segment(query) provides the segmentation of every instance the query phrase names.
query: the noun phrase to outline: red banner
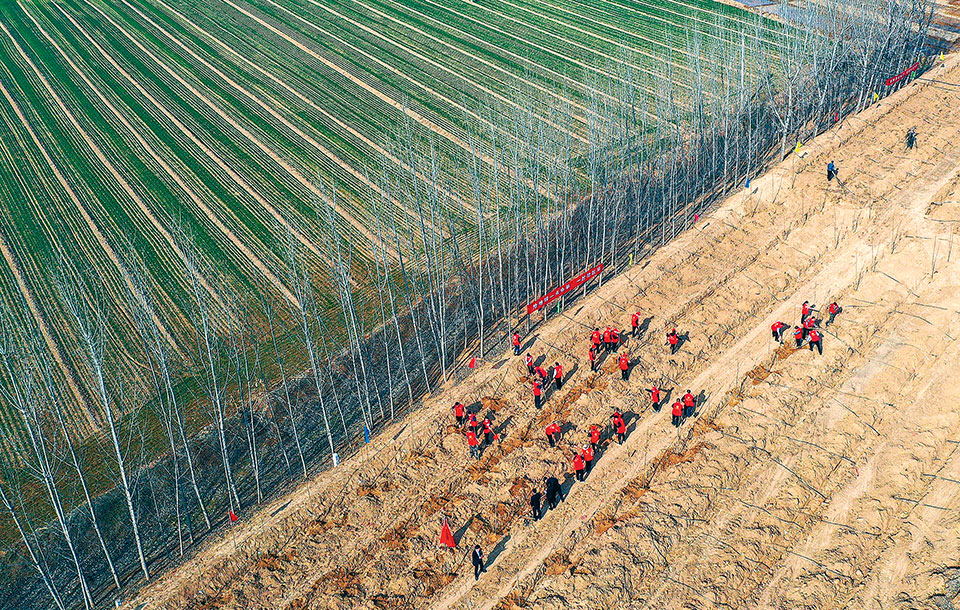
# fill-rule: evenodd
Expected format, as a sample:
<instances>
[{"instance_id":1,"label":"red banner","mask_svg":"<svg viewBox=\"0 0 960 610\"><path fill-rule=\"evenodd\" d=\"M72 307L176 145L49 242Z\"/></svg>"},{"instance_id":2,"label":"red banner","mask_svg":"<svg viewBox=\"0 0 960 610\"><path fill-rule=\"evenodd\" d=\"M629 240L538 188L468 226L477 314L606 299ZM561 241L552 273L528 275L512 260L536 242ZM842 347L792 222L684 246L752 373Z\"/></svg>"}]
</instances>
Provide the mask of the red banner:
<instances>
[{"instance_id":1,"label":"red banner","mask_svg":"<svg viewBox=\"0 0 960 610\"><path fill-rule=\"evenodd\" d=\"M544 307L574 289L600 274L604 268L602 263L574 277L537 300L530 303L527 307L527 313L528 315Z\"/></svg>"},{"instance_id":2,"label":"red banner","mask_svg":"<svg viewBox=\"0 0 960 610\"><path fill-rule=\"evenodd\" d=\"M904 71L896 76L886 79L885 84L886 86L890 86L897 83L905 78L910 74L919 69L920 65L920 62L916 62Z\"/></svg>"}]
</instances>

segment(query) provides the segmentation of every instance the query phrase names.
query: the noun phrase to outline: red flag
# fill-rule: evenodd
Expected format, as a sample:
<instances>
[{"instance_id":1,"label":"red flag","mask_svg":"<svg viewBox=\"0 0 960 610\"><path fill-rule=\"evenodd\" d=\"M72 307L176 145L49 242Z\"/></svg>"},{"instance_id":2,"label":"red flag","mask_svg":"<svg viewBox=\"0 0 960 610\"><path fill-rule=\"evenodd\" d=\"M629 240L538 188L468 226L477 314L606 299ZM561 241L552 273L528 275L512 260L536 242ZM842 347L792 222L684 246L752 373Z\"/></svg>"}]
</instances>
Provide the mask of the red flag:
<instances>
[{"instance_id":1,"label":"red flag","mask_svg":"<svg viewBox=\"0 0 960 610\"><path fill-rule=\"evenodd\" d=\"M229 516L230 520L232 523L238 521L239 517L231 510L229 512Z\"/></svg>"},{"instance_id":2,"label":"red flag","mask_svg":"<svg viewBox=\"0 0 960 610\"><path fill-rule=\"evenodd\" d=\"M473 357L470 361L468 365L469 368L472 369L476 368L477 361L477 357Z\"/></svg>"},{"instance_id":3,"label":"red flag","mask_svg":"<svg viewBox=\"0 0 960 610\"><path fill-rule=\"evenodd\" d=\"M442 528L440 538L440 544L446 546L451 549L455 548L457 546L452 533L449 527L448 522L446 517L443 517Z\"/></svg>"}]
</instances>

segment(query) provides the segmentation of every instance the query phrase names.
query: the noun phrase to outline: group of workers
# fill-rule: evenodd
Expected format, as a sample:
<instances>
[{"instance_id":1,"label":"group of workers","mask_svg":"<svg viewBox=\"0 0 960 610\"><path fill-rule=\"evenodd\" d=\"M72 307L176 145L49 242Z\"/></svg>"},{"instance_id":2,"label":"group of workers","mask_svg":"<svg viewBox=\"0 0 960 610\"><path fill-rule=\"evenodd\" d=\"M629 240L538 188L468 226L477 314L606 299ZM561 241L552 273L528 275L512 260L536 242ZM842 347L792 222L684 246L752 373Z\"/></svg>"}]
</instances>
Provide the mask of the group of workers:
<instances>
[{"instance_id":1,"label":"group of workers","mask_svg":"<svg viewBox=\"0 0 960 610\"><path fill-rule=\"evenodd\" d=\"M815 315L818 311L814 304L805 300L801 306L800 324L793 326L793 335L797 349L806 341L811 351L816 350L823 355L823 328L830 326L843 309L835 300L827 308L828 318L825 323ZM471 457L479 458L483 450L498 438L488 417L479 422L474 413L468 413L462 403L454 404L454 415L458 425L467 427L466 435ZM535 408L539 410L543 407L544 386L553 378L557 391L561 389L564 381L563 366L556 361L548 372L529 352L524 359L527 372L532 381ZM597 371L597 354L616 351L622 344L621 332L614 326L608 326L602 332L598 326L591 332L588 356L592 372ZM582 450L574 450L573 465L577 480L584 480L599 452L600 430L596 425L590 425L589 444L584 445ZM676 428L695 414L698 400L689 389L674 401L671 411L671 422ZM626 425L622 415L617 410L611 418L611 428L620 443L625 439ZM555 421L545 427L545 434L551 447L558 447L562 436L561 426ZM616 358L624 380L628 380L631 366L630 356L625 350ZM789 324L777 320L771 327L773 339L782 344ZM653 412L659 412L662 406L661 388L654 384L650 389ZM681 342L675 327L666 334L671 354L675 354ZM638 338L641 314L637 312L631 315L631 335ZM512 340L515 355L520 355L520 338L518 333L513 333Z\"/></svg>"},{"instance_id":2,"label":"group of workers","mask_svg":"<svg viewBox=\"0 0 960 610\"><path fill-rule=\"evenodd\" d=\"M801 306L801 315L800 324L793 327L793 335L796 348L800 348L806 339L812 352L815 348L821 356L823 352L823 333L820 325L822 321L813 314L818 311L814 305L805 300ZM776 321L771 326L772 338L782 344L784 340L784 332L789 326L786 322ZM836 316L842 312L842 307L835 301L829 304L827 311L829 318L823 326L824 329L834 323Z\"/></svg>"},{"instance_id":3,"label":"group of workers","mask_svg":"<svg viewBox=\"0 0 960 610\"><path fill-rule=\"evenodd\" d=\"M484 448L490 445L498 438L488 417L478 422L475 414L467 412L463 404L458 401L453 408L458 427L467 426L466 435L471 457L479 458ZM801 306L800 324L793 327L793 336L798 350L806 340L811 351L815 349L823 355L821 319L816 317L816 306L805 300ZM576 480L583 482L600 456L602 429L594 423L589 426L589 441L578 450L572 442L569 447L573 454L572 464ZM563 367L556 361L549 374L528 352L525 357L527 372L532 379L535 409L542 409L543 388L551 377L558 391L563 386ZM599 354L615 352L621 347L621 334L616 326L608 326L602 332L598 326L591 332L588 356L591 372L597 372ZM562 485L556 476L550 475L543 478L544 492L533 489L530 502L533 519L540 520L546 508L553 509L564 500ZM695 416L698 400L689 389L674 401L671 412L673 426L679 427L686 419ZM626 420L618 408L610 417L611 430L619 445L626 439ZM561 425L554 421L546 426L545 433L550 447L559 447L563 434ZM771 325L772 338L782 345L789 324L778 320ZM472 556L476 579L485 569L485 561L479 546L475 546ZM676 328L672 328L666 336L671 355L676 354L682 342ZM623 380L629 380L630 356L625 351L616 357ZM828 318L822 328L830 326L844 309L834 300L827 307ZM654 384L650 389L653 412L659 412L663 405L660 388ZM638 337L640 330L640 312L635 312L630 316L632 337ZM514 355L521 356L521 339L518 332L513 332L511 339ZM917 138L915 127L906 133L906 148L911 149L916 146ZM836 165L832 160L827 166L827 180L839 179Z\"/></svg>"},{"instance_id":4,"label":"group of workers","mask_svg":"<svg viewBox=\"0 0 960 610\"><path fill-rule=\"evenodd\" d=\"M471 458L479 459L484 449L492 444L499 437L494 430L493 425L489 417L485 417L482 421L478 421L475 413L467 412L465 405L458 401L453 405L454 418L461 430L466 425L466 438Z\"/></svg>"},{"instance_id":5,"label":"group of workers","mask_svg":"<svg viewBox=\"0 0 960 610\"><path fill-rule=\"evenodd\" d=\"M825 322L814 315L819 311L814 304L804 300L800 313L800 324L793 327L796 348L800 348L806 340L811 351L815 349L822 355L822 329L831 325L844 309L835 301L830 303L826 310L829 317ZM492 445L499 438L489 417L480 420L461 403L457 402L453 407L455 421L460 428L464 428L471 458L479 459L484 449ZM588 442L579 447L573 442L566 447L571 454L575 481L584 482L600 456L604 432L603 428L595 423L588 426ZM564 372L561 364L556 361L548 372L528 352L523 360L533 384L535 409L541 410L545 386L553 379L557 390L562 389ZM548 509L555 509L564 499L562 484L555 475L543 477L543 492L534 487L529 500L533 519L539 521ZM614 352L620 348L622 341L620 330L613 326L607 326L602 332L598 326L591 334L588 356L592 372L597 370L597 358L600 353ZM671 408L671 422L676 428L695 415L700 400L688 389L683 395L676 398ZM625 442L627 431L625 415L615 408L610 417L609 437L620 445ZM550 421L543 430L551 448L560 448L564 430L559 422ZM664 390L655 384L649 388L652 410L659 413L671 390ZM472 553L476 579L485 569L485 561L481 549L477 545ZM782 344L789 324L777 320L771 327L773 339ZM630 356L625 351L618 355L618 364L624 380L629 380ZM671 354L675 354L682 343L675 327L666 334ZM640 312L631 315L631 335L638 338L640 331ZM515 356L521 353L520 335L515 332L511 338Z\"/></svg>"},{"instance_id":6,"label":"group of workers","mask_svg":"<svg viewBox=\"0 0 960 610\"><path fill-rule=\"evenodd\" d=\"M572 454L572 463L575 479L581 482L585 481L593 466L599 457L603 436L601 427L596 424L591 424L588 433L588 441L578 449L575 444L571 443L568 448ZM564 499L561 483L554 475L544 477L544 492L534 489L530 498L531 511L534 519L539 520L546 508L553 509ZM616 437L618 444L622 444L626 437L626 423L623 414L616 408L610 417L610 421L612 434ZM545 434L551 447L559 447L562 439L562 428L558 422L550 422L545 429ZM547 503L542 503L545 498Z\"/></svg>"},{"instance_id":7,"label":"group of workers","mask_svg":"<svg viewBox=\"0 0 960 610\"><path fill-rule=\"evenodd\" d=\"M590 336L590 346L588 350L588 358L591 372L596 372L599 365L599 357L601 353L616 352L622 344L623 340L619 329L615 326L608 326L602 331L597 326ZM630 355L625 351L615 356L623 380L628 380L632 364ZM639 336L640 320L640 313L636 312L631 315L631 327L630 336L635 338Z\"/></svg>"}]
</instances>

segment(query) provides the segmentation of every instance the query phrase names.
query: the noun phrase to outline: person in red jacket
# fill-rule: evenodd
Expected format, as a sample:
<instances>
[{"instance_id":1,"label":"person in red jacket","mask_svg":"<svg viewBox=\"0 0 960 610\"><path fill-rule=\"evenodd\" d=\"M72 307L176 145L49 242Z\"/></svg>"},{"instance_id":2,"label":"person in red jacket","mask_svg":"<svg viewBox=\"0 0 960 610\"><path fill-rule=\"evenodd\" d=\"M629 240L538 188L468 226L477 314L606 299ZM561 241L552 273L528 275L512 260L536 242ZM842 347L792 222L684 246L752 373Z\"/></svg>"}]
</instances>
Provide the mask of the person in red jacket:
<instances>
[{"instance_id":1,"label":"person in red jacket","mask_svg":"<svg viewBox=\"0 0 960 610\"><path fill-rule=\"evenodd\" d=\"M799 326L794 326L793 336L795 340L796 348L800 348L803 342L805 333L803 329Z\"/></svg>"},{"instance_id":2,"label":"person in red jacket","mask_svg":"<svg viewBox=\"0 0 960 610\"><path fill-rule=\"evenodd\" d=\"M842 312L842 308L837 302L833 302L829 305L827 310L830 316L825 324L825 328L830 325L835 321L836 316Z\"/></svg>"},{"instance_id":3,"label":"person in red jacket","mask_svg":"<svg viewBox=\"0 0 960 610\"><path fill-rule=\"evenodd\" d=\"M520 336L519 333L515 332L512 337L512 343L514 350L514 354L519 357L521 350Z\"/></svg>"},{"instance_id":4,"label":"person in red jacket","mask_svg":"<svg viewBox=\"0 0 960 610\"><path fill-rule=\"evenodd\" d=\"M689 388L682 398L683 406L683 417L686 418L693 416L696 406L696 400Z\"/></svg>"},{"instance_id":5,"label":"person in red jacket","mask_svg":"<svg viewBox=\"0 0 960 610\"><path fill-rule=\"evenodd\" d=\"M784 330L789 326L784 322L780 321L776 321L771 325L772 336L774 340L780 343L783 343L783 336Z\"/></svg>"},{"instance_id":6,"label":"person in red jacket","mask_svg":"<svg viewBox=\"0 0 960 610\"><path fill-rule=\"evenodd\" d=\"M535 406L537 410L541 410L542 393L542 389L539 381L535 380L533 383L533 391Z\"/></svg>"},{"instance_id":7,"label":"person in red jacket","mask_svg":"<svg viewBox=\"0 0 960 610\"><path fill-rule=\"evenodd\" d=\"M547 381L548 377L546 370L542 366L538 365L535 368L535 372L541 384L543 384Z\"/></svg>"},{"instance_id":8,"label":"person in red jacket","mask_svg":"<svg viewBox=\"0 0 960 610\"><path fill-rule=\"evenodd\" d=\"M610 415L610 425L613 426L615 421L624 416L617 407L613 407L613 414Z\"/></svg>"},{"instance_id":9,"label":"person in red jacket","mask_svg":"<svg viewBox=\"0 0 960 610\"><path fill-rule=\"evenodd\" d=\"M604 347L605 351L609 352L612 344L611 331L609 325L604 331L602 335Z\"/></svg>"},{"instance_id":10,"label":"person in red jacket","mask_svg":"<svg viewBox=\"0 0 960 610\"><path fill-rule=\"evenodd\" d=\"M600 447L600 438L601 434L600 429L596 424L590 426L589 433L591 446L594 453L598 452Z\"/></svg>"},{"instance_id":11,"label":"person in red jacket","mask_svg":"<svg viewBox=\"0 0 960 610\"><path fill-rule=\"evenodd\" d=\"M577 482L578 481L584 481L585 475L585 464L583 456L580 454L574 454L573 461L573 465Z\"/></svg>"},{"instance_id":12,"label":"person in red jacket","mask_svg":"<svg viewBox=\"0 0 960 610\"><path fill-rule=\"evenodd\" d=\"M471 458L479 459L480 455L480 448L479 441L476 434L473 430L467 430L466 436L469 448Z\"/></svg>"},{"instance_id":13,"label":"person in red jacket","mask_svg":"<svg viewBox=\"0 0 960 610\"><path fill-rule=\"evenodd\" d=\"M469 429L475 433L479 424L476 419L476 415L470 412L467 417L467 424Z\"/></svg>"},{"instance_id":14,"label":"person in red jacket","mask_svg":"<svg viewBox=\"0 0 960 610\"><path fill-rule=\"evenodd\" d=\"M621 371L623 381L624 380L628 380L629 376L630 362L628 354L622 353L618 360L618 365Z\"/></svg>"},{"instance_id":15,"label":"person in red jacket","mask_svg":"<svg viewBox=\"0 0 960 610\"><path fill-rule=\"evenodd\" d=\"M611 345L610 349L614 350L618 349L620 343L620 339L619 330L615 327L611 327Z\"/></svg>"},{"instance_id":16,"label":"person in red jacket","mask_svg":"<svg viewBox=\"0 0 960 610\"><path fill-rule=\"evenodd\" d=\"M614 410L610 418L611 427L615 429L617 424L615 423L618 419L622 418L622 415L618 408L614 408Z\"/></svg>"},{"instance_id":17,"label":"person in red jacket","mask_svg":"<svg viewBox=\"0 0 960 610\"><path fill-rule=\"evenodd\" d=\"M529 352L525 357L525 362L529 376L534 374L534 360L531 354Z\"/></svg>"},{"instance_id":18,"label":"person in red jacket","mask_svg":"<svg viewBox=\"0 0 960 610\"><path fill-rule=\"evenodd\" d=\"M560 440L562 431L560 426L556 422L552 422L545 427L545 432L551 447L556 447Z\"/></svg>"},{"instance_id":19,"label":"person in red jacket","mask_svg":"<svg viewBox=\"0 0 960 610\"><path fill-rule=\"evenodd\" d=\"M622 445L625 440L626 432L626 426L624 418L621 416L616 419L614 423L615 432L616 432L618 440L618 444Z\"/></svg>"},{"instance_id":20,"label":"person in red jacket","mask_svg":"<svg viewBox=\"0 0 960 610\"><path fill-rule=\"evenodd\" d=\"M675 327L667 334L667 341L670 346L670 353L675 354L678 349L679 345L679 337Z\"/></svg>"},{"instance_id":21,"label":"person in red jacket","mask_svg":"<svg viewBox=\"0 0 960 610\"><path fill-rule=\"evenodd\" d=\"M639 327L640 313L636 312L631 315L631 320L632 336L635 338L639 335Z\"/></svg>"},{"instance_id":22,"label":"person in red jacket","mask_svg":"<svg viewBox=\"0 0 960 610\"><path fill-rule=\"evenodd\" d=\"M592 448L588 445L584 445L581 454L583 458L585 465L586 474L589 474L592 469L594 458L594 452Z\"/></svg>"},{"instance_id":23,"label":"person in red jacket","mask_svg":"<svg viewBox=\"0 0 960 610\"><path fill-rule=\"evenodd\" d=\"M455 420L458 426L462 427L465 421L465 407L461 402L457 401L453 407L454 417L455 415Z\"/></svg>"},{"instance_id":24,"label":"person in red jacket","mask_svg":"<svg viewBox=\"0 0 960 610\"><path fill-rule=\"evenodd\" d=\"M811 351L813 351L815 346L821 356L822 354L822 338L820 334L816 329L812 329L809 333L809 346Z\"/></svg>"},{"instance_id":25,"label":"person in red jacket","mask_svg":"<svg viewBox=\"0 0 960 610\"><path fill-rule=\"evenodd\" d=\"M659 412L661 407L660 400L661 400L659 387L655 384L650 388L651 396L651 401L654 412Z\"/></svg>"},{"instance_id":26,"label":"person in red jacket","mask_svg":"<svg viewBox=\"0 0 960 610\"><path fill-rule=\"evenodd\" d=\"M596 357L597 359L596 351L592 346L588 351L588 357L590 364L590 369L592 372L596 372Z\"/></svg>"},{"instance_id":27,"label":"person in red jacket","mask_svg":"<svg viewBox=\"0 0 960 610\"><path fill-rule=\"evenodd\" d=\"M803 323L812 313L815 309L815 305L811 304L807 301L804 301L801 307L801 323Z\"/></svg>"},{"instance_id":28,"label":"person in red jacket","mask_svg":"<svg viewBox=\"0 0 960 610\"><path fill-rule=\"evenodd\" d=\"M678 398L672 405L672 423L675 427L679 427L681 425L683 416L683 406Z\"/></svg>"},{"instance_id":29,"label":"person in red jacket","mask_svg":"<svg viewBox=\"0 0 960 610\"><path fill-rule=\"evenodd\" d=\"M484 438L484 446L487 447L492 445L495 439L495 434L492 428L492 423L489 418L485 418L482 423L482 426Z\"/></svg>"},{"instance_id":30,"label":"person in red jacket","mask_svg":"<svg viewBox=\"0 0 960 610\"><path fill-rule=\"evenodd\" d=\"M556 389L559 390L561 389L563 382L563 370L561 366L558 362L555 362L553 370L553 376L555 383Z\"/></svg>"},{"instance_id":31,"label":"person in red jacket","mask_svg":"<svg viewBox=\"0 0 960 610\"><path fill-rule=\"evenodd\" d=\"M803 337L806 338L807 334L813 329L817 327L817 319L813 316L808 316L802 325L803 333Z\"/></svg>"},{"instance_id":32,"label":"person in red jacket","mask_svg":"<svg viewBox=\"0 0 960 610\"><path fill-rule=\"evenodd\" d=\"M601 334L599 327L596 327L591 336L591 341L595 352L599 353L600 349L602 335Z\"/></svg>"}]
</instances>

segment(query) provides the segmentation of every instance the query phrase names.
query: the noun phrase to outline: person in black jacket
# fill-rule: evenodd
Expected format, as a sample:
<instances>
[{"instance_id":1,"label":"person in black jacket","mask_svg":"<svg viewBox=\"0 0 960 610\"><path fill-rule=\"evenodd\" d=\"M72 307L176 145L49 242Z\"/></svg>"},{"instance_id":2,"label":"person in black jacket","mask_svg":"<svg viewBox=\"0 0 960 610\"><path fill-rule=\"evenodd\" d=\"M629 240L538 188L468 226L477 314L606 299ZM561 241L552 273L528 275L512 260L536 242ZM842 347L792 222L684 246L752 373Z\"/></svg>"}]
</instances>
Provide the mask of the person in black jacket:
<instances>
[{"instance_id":1,"label":"person in black jacket","mask_svg":"<svg viewBox=\"0 0 960 610\"><path fill-rule=\"evenodd\" d=\"M475 581L479 579L479 574L486 572L484 555L479 545L475 545L473 552L471 553L475 574Z\"/></svg>"},{"instance_id":2,"label":"person in black jacket","mask_svg":"<svg viewBox=\"0 0 960 610\"><path fill-rule=\"evenodd\" d=\"M539 520L541 517L541 506L542 496L541 492L535 489L532 494L530 500L530 504L534 520Z\"/></svg>"},{"instance_id":3,"label":"person in black jacket","mask_svg":"<svg viewBox=\"0 0 960 610\"><path fill-rule=\"evenodd\" d=\"M547 503L551 509L555 509L559 502L563 500L563 496L561 486L558 479L554 476L551 476L545 480L546 488L546 495Z\"/></svg>"}]
</instances>

